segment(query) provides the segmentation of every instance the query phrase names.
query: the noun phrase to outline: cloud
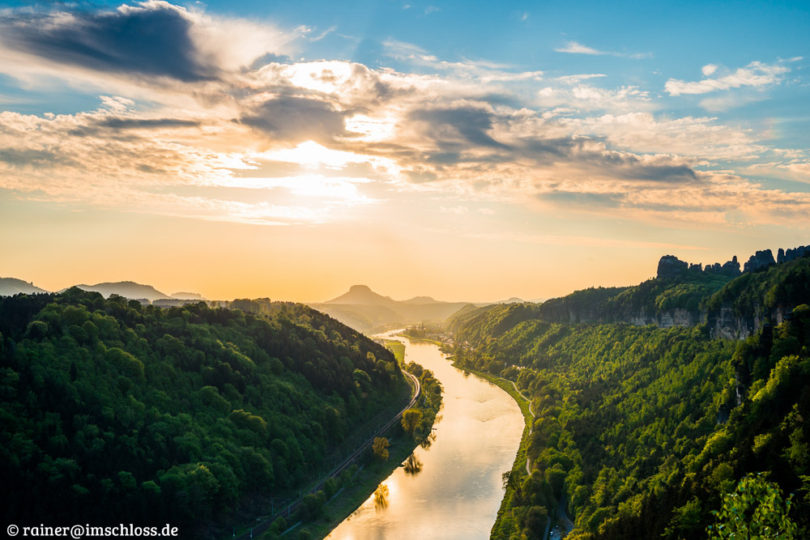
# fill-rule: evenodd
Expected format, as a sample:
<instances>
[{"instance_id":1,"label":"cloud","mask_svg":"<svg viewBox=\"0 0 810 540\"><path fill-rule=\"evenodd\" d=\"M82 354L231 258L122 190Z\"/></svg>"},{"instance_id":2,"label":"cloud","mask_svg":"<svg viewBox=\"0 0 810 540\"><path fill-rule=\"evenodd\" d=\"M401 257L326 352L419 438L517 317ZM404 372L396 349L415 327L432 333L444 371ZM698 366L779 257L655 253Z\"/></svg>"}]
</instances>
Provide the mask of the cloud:
<instances>
[{"instance_id":1,"label":"cloud","mask_svg":"<svg viewBox=\"0 0 810 540\"><path fill-rule=\"evenodd\" d=\"M636 86L623 86L616 89L607 89L580 82L584 76L573 76L575 77L561 80L562 85L552 86L546 86L537 91L537 103L544 107L572 107L579 110L608 110L614 112L648 110L655 107L647 91L643 90Z\"/></svg>"},{"instance_id":2,"label":"cloud","mask_svg":"<svg viewBox=\"0 0 810 540\"><path fill-rule=\"evenodd\" d=\"M646 112L628 112L620 114L609 113L584 117L568 117L558 120L576 134L604 137L613 147L648 154L678 155L690 162L709 160L752 160L766 151L766 147L757 143L751 130L720 124L715 117L693 117L669 118Z\"/></svg>"},{"instance_id":3,"label":"cloud","mask_svg":"<svg viewBox=\"0 0 810 540\"><path fill-rule=\"evenodd\" d=\"M568 41L564 46L555 48L555 52L570 54L578 54L604 56L611 56L635 59L641 59L653 57L650 53L627 53L612 51L599 50L574 41Z\"/></svg>"},{"instance_id":4,"label":"cloud","mask_svg":"<svg viewBox=\"0 0 810 540\"><path fill-rule=\"evenodd\" d=\"M258 58L269 53L285 53L295 38L305 33L305 27L284 33L269 25L260 25L239 19L216 18L162 1L150 0L133 5L123 5L112 11L75 10L71 11L7 10L0 13L0 45L9 59L17 57L16 71L23 73L31 69L30 57L38 58L45 72L47 66L71 66L77 69L99 73L125 75L134 78L160 78L187 83L214 81L237 73Z\"/></svg>"},{"instance_id":5,"label":"cloud","mask_svg":"<svg viewBox=\"0 0 810 540\"><path fill-rule=\"evenodd\" d=\"M574 54L601 55L609 54L608 53L586 46L574 41L568 41L565 46L561 47L555 48L555 52Z\"/></svg>"},{"instance_id":6,"label":"cloud","mask_svg":"<svg viewBox=\"0 0 810 540\"><path fill-rule=\"evenodd\" d=\"M216 68L201 61L190 34L191 22L182 9L166 4L153 3L134 7L126 5L114 12L101 13L85 12L36 14L28 17L7 16L0 19L4 45L58 62L97 70L133 72L149 76L165 76L189 82L212 79L217 76Z\"/></svg>"},{"instance_id":7,"label":"cloud","mask_svg":"<svg viewBox=\"0 0 810 540\"><path fill-rule=\"evenodd\" d=\"M665 90L672 96L701 94L744 87L760 88L772 85L781 81L781 76L791 70L782 63L770 64L754 61L743 67L718 77L708 78L709 76L717 73L717 67L713 65L704 66L703 73L708 77L699 81L684 81L676 79L669 79L665 84Z\"/></svg>"},{"instance_id":8,"label":"cloud","mask_svg":"<svg viewBox=\"0 0 810 540\"><path fill-rule=\"evenodd\" d=\"M718 66L714 64L707 64L702 67L701 70L704 76L708 77L709 76L716 72L718 68Z\"/></svg>"},{"instance_id":9,"label":"cloud","mask_svg":"<svg viewBox=\"0 0 810 540\"><path fill-rule=\"evenodd\" d=\"M444 147L450 147L460 140L473 145L494 148L507 148L505 145L493 139L488 133L493 127L492 115L484 109L473 107L461 107L457 108L445 108L417 110L411 112L409 118L418 122L425 124L425 135L437 141Z\"/></svg>"},{"instance_id":10,"label":"cloud","mask_svg":"<svg viewBox=\"0 0 810 540\"><path fill-rule=\"evenodd\" d=\"M704 109L713 113L726 111L735 108L744 106L752 103L756 103L767 99L767 95L758 91L749 91L747 92L740 91L733 93L727 93L722 95L709 97L700 100L699 105Z\"/></svg>"},{"instance_id":11,"label":"cloud","mask_svg":"<svg viewBox=\"0 0 810 540\"><path fill-rule=\"evenodd\" d=\"M81 80L84 95L104 89L98 109L61 115L0 112L0 188L32 197L192 217L265 224L317 223L350 218L352 207L394 201L399 192L441 192L460 202L492 201L622 215L641 221L667 218L724 223L724 212L743 212L751 221L768 222L810 210L810 201L802 195L766 188L742 177L727 161L756 165L768 150L752 131L723 124L713 117L665 117L647 90L639 86L600 87L600 72L547 77L543 72L480 60L443 60L416 46L389 41L383 44L383 52L400 63L401 70L339 60L295 61L285 54L289 36L306 35L306 29L284 31L157 2L147 2L110 11L60 12L5 10L0 18L0 72L17 75L23 70L47 74L47 79L24 79L30 87ZM177 32L158 49L153 46L129 51L111 31L133 23L140 33L167 25ZM783 172L798 176L806 173L806 156L782 156ZM730 86L729 73L704 68L707 77ZM595 54L614 54L574 44Z\"/></svg>"},{"instance_id":12,"label":"cloud","mask_svg":"<svg viewBox=\"0 0 810 540\"><path fill-rule=\"evenodd\" d=\"M337 110L328 102L302 97L279 96L264 101L253 110L240 118L241 122L255 128L276 140L286 143L295 143L307 140L327 142L346 134L344 122L345 114Z\"/></svg>"},{"instance_id":13,"label":"cloud","mask_svg":"<svg viewBox=\"0 0 810 540\"><path fill-rule=\"evenodd\" d=\"M328 28L317 35L310 38L308 39L313 42L317 42L322 40L328 35L333 32L337 30L337 26L333 25Z\"/></svg>"},{"instance_id":14,"label":"cloud","mask_svg":"<svg viewBox=\"0 0 810 540\"><path fill-rule=\"evenodd\" d=\"M528 82L542 80L544 75L544 71L538 70L524 71L518 70L512 65L481 60L475 60L465 59L455 62L438 59L417 45L390 39L382 43L383 49L386 56L419 68L426 68L438 72L452 75L460 79L468 80L479 87L482 83L486 84L495 83Z\"/></svg>"}]
</instances>

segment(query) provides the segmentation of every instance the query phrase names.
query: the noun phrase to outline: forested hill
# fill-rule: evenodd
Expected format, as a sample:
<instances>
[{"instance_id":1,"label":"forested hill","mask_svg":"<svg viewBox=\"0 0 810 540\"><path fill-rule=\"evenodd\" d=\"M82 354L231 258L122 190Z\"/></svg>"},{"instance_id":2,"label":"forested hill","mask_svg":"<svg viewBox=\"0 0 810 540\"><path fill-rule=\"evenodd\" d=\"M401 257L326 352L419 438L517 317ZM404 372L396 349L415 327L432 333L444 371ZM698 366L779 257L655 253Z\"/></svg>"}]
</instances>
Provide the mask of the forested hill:
<instances>
[{"instance_id":1,"label":"forested hill","mask_svg":"<svg viewBox=\"0 0 810 540\"><path fill-rule=\"evenodd\" d=\"M459 315L454 322L456 360L460 366L486 371L511 379L531 398L535 419L528 446L532 474L521 464L509 476L507 492L492 536L496 538L539 538L562 517L562 507L576 524L569 538L704 538L710 535L725 538L810 538L810 377L810 259L802 258L743 274L696 298L701 309L745 320L756 318L744 340L729 339L713 330L715 322L666 328L615 322L570 323L534 304L495 306ZM654 291L659 299L681 288L690 296L697 290L677 280L608 292L579 293L604 303L629 291ZM783 501L793 494L789 512Z\"/></svg>"},{"instance_id":2,"label":"forested hill","mask_svg":"<svg viewBox=\"0 0 810 540\"><path fill-rule=\"evenodd\" d=\"M44 515L53 523L117 524L131 522L141 525L171 523L180 527L186 537L204 537L216 524L233 526L233 511L273 497L277 502L298 490L325 466L329 452L352 435L354 429L386 407L407 401L409 390L392 355L386 349L332 319L300 304L243 302L261 315L238 310L212 309L202 303L166 309L74 289L58 294L0 298L0 400L3 428L0 438L0 482L8 495L2 512L6 523L40 523Z\"/></svg>"},{"instance_id":3,"label":"forested hill","mask_svg":"<svg viewBox=\"0 0 810 540\"><path fill-rule=\"evenodd\" d=\"M744 338L758 331L766 321L780 322L797 305L810 302L810 249L794 259L781 255L778 264L771 255L770 262L755 266L752 261L761 261L755 256L745 264L750 269L740 273L738 262L707 266L705 270L668 256L661 258L657 277L635 286L585 289L561 298L552 299L540 304L497 305L459 312L448 321L451 331L477 332L481 327L474 320L481 317L490 324L504 316L508 320L491 329L496 333L522 318L536 318L557 323L627 323L641 326L651 324L661 327L707 325L711 335L719 337Z\"/></svg>"}]
</instances>

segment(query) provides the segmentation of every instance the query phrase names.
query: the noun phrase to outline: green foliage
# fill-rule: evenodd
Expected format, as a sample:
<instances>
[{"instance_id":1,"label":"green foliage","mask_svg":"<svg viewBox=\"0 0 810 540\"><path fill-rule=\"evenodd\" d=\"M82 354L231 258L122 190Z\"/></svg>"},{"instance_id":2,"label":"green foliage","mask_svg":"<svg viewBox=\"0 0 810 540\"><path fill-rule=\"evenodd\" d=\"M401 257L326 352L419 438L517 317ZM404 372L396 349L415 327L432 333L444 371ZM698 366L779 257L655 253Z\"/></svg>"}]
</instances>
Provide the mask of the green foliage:
<instances>
[{"instance_id":1,"label":"green foliage","mask_svg":"<svg viewBox=\"0 0 810 540\"><path fill-rule=\"evenodd\" d=\"M401 426L418 441L422 444L428 444L433 424L442 404L442 386L430 370L426 370L417 364L409 363L406 367L407 371L419 378L421 389L421 394L414 409L405 412L409 414L408 421L403 414ZM411 432L406 428L412 427Z\"/></svg>"},{"instance_id":2,"label":"green foliage","mask_svg":"<svg viewBox=\"0 0 810 540\"><path fill-rule=\"evenodd\" d=\"M210 308L203 304L163 309L73 289L59 295L0 297L0 411L4 427L0 436L0 482L8 492L18 494L4 505L3 514L8 522L37 522L44 515L56 521L156 523L170 521L194 537L257 497L285 498L296 495L305 483L331 467L333 449L353 443L356 427L408 393L394 356L382 347L324 315L301 305L263 301L242 302L251 312Z\"/></svg>"},{"instance_id":3,"label":"green foliage","mask_svg":"<svg viewBox=\"0 0 810 540\"><path fill-rule=\"evenodd\" d=\"M387 438L383 437L375 437L372 444L372 451L373 455L377 460L381 461L385 461L389 458L389 453L388 449L390 444Z\"/></svg>"},{"instance_id":4,"label":"green foliage","mask_svg":"<svg viewBox=\"0 0 810 540\"><path fill-rule=\"evenodd\" d=\"M764 271L745 274L727 284L703 302L705 309L711 313L720 311L723 307L728 306L738 315L749 316L769 312L776 308L792 307L810 302L810 257L806 257L773 266Z\"/></svg>"},{"instance_id":5,"label":"green foliage","mask_svg":"<svg viewBox=\"0 0 810 540\"><path fill-rule=\"evenodd\" d=\"M422 419L423 415L422 411L415 409L409 409L404 411L401 420L401 424L406 433L413 435L416 429L419 425Z\"/></svg>"},{"instance_id":6,"label":"green foliage","mask_svg":"<svg viewBox=\"0 0 810 540\"><path fill-rule=\"evenodd\" d=\"M721 510L713 512L717 519L715 524L708 526L707 531L710 538L716 539L764 538L782 540L792 540L797 537L798 526L789 517L792 499L792 495L784 499L779 486L766 480L761 474L745 476L737 485L734 491L724 496Z\"/></svg>"},{"instance_id":7,"label":"green foliage","mask_svg":"<svg viewBox=\"0 0 810 540\"><path fill-rule=\"evenodd\" d=\"M560 309L602 309L611 304L619 314L624 306L660 309L677 304L685 308L683 297L705 294L698 304L710 306L708 291L729 277L712 276L719 281L650 283L621 290L592 290L546 308L539 306L493 306L465 313L454 321L456 344L454 352L457 365L512 379L531 400L535 416L527 451L533 470L517 469L509 474L504 502L491 536L495 538L538 537L536 508L544 508L553 522L565 511L575 520L574 538L699 538L713 519L711 510L721 508L722 498L746 473L767 470L773 482L787 492L810 491L810 338L810 309L795 297L773 296L785 306L798 304L779 326L764 325L761 330L741 343L712 338L706 326L664 328L632 326L627 324L570 324ZM732 282L739 292L752 290L753 283L770 283L759 290L801 290L801 286L778 285L780 279L805 279L797 269L809 263L810 259L785 263L784 268L741 276ZM810 536L810 499L810 495L793 500L797 537ZM602 302L602 306L588 307L581 298Z\"/></svg>"}]
</instances>

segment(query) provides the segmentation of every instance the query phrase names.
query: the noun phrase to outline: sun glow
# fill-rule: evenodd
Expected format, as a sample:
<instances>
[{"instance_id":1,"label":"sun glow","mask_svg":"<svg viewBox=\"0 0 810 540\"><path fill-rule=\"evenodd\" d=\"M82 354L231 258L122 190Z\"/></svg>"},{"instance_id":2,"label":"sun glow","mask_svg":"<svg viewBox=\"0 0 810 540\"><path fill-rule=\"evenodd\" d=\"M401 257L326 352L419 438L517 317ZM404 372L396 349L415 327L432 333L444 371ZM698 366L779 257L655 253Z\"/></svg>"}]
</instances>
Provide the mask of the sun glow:
<instances>
[{"instance_id":1,"label":"sun glow","mask_svg":"<svg viewBox=\"0 0 810 540\"><path fill-rule=\"evenodd\" d=\"M371 142L376 142L393 138L395 134L396 122L394 118L389 116L383 117L372 117L365 115L359 114L346 119L346 129L352 132L362 134L361 140Z\"/></svg>"},{"instance_id":2,"label":"sun glow","mask_svg":"<svg viewBox=\"0 0 810 540\"><path fill-rule=\"evenodd\" d=\"M268 190L279 189L287 190L291 195L338 201L348 204L360 204L372 202L370 198L364 195L358 190L357 185L371 183L369 179L361 177L334 177L317 174L302 175L287 177L255 178L233 178L222 184L229 187L252 189L264 189Z\"/></svg>"},{"instance_id":3,"label":"sun glow","mask_svg":"<svg viewBox=\"0 0 810 540\"><path fill-rule=\"evenodd\" d=\"M343 168L351 163L358 163L370 160L369 156L364 156L349 152L330 149L310 140L304 142L293 148L274 150L264 153L257 157L268 160L291 162L299 164L307 168L325 167L335 169Z\"/></svg>"},{"instance_id":4,"label":"sun glow","mask_svg":"<svg viewBox=\"0 0 810 540\"><path fill-rule=\"evenodd\" d=\"M291 82L297 86L321 92L332 93L337 91L343 86L351 83L353 72L353 65L343 61L321 61L295 64L284 67L283 73Z\"/></svg>"}]
</instances>

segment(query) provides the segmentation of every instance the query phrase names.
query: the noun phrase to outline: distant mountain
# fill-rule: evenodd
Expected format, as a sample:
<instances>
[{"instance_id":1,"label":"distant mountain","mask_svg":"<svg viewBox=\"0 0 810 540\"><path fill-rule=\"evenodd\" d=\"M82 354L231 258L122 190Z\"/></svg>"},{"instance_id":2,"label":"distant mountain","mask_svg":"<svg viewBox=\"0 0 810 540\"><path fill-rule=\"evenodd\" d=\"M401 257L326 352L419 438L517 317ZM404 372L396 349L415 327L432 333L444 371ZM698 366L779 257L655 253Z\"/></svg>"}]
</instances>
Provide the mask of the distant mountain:
<instances>
[{"instance_id":1,"label":"distant mountain","mask_svg":"<svg viewBox=\"0 0 810 540\"><path fill-rule=\"evenodd\" d=\"M436 303L437 301L431 297L427 296L418 296L411 299L403 301L403 303L410 304L414 304L418 305Z\"/></svg>"},{"instance_id":2,"label":"distant mountain","mask_svg":"<svg viewBox=\"0 0 810 540\"><path fill-rule=\"evenodd\" d=\"M184 300L206 300L202 295L198 293L188 292L176 292L171 295L171 298L175 299Z\"/></svg>"},{"instance_id":3,"label":"distant mountain","mask_svg":"<svg viewBox=\"0 0 810 540\"><path fill-rule=\"evenodd\" d=\"M355 285L350 288L348 292L324 303L328 304L357 305L392 305L398 303L389 297L380 295L374 292L366 285Z\"/></svg>"},{"instance_id":4,"label":"distant mountain","mask_svg":"<svg viewBox=\"0 0 810 540\"><path fill-rule=\"evenodd\" d=\"M91 285L82 284L76 286L84 291L98 292L106 298L114 294L130 299L146 299L151 302L160 299L167 299L171 297L157 290L150 285L139 284L131 281L123 281L121 282L108 282Z\"/></svg>"},{"instance_id":5,"label":"distant mountain","mask_svg":"<svg viewBox=\"0 0 810 540\"><path fill-rule=\"evenodd\" d=\"M34 294L47 293L48 291L35 286L31 283L15 278L0 278L0 296L12 296L19 293Z\"/></svg>"},{"instance_id":6,"label":"distant mountain","mask_svg":"<svg viewBox=\"0 0 810 540\"><path fill-rule=\"evenodd\" d=\"M442 302L426 296L419 296L401 302L375 292L365 285L354 285L345 294L322 303L310 304L313 308L328 314L343 323L365 333L372 333L386 329L422 323L440 323L469 304L464 302Z\"/></svg>"}]
</instances>

